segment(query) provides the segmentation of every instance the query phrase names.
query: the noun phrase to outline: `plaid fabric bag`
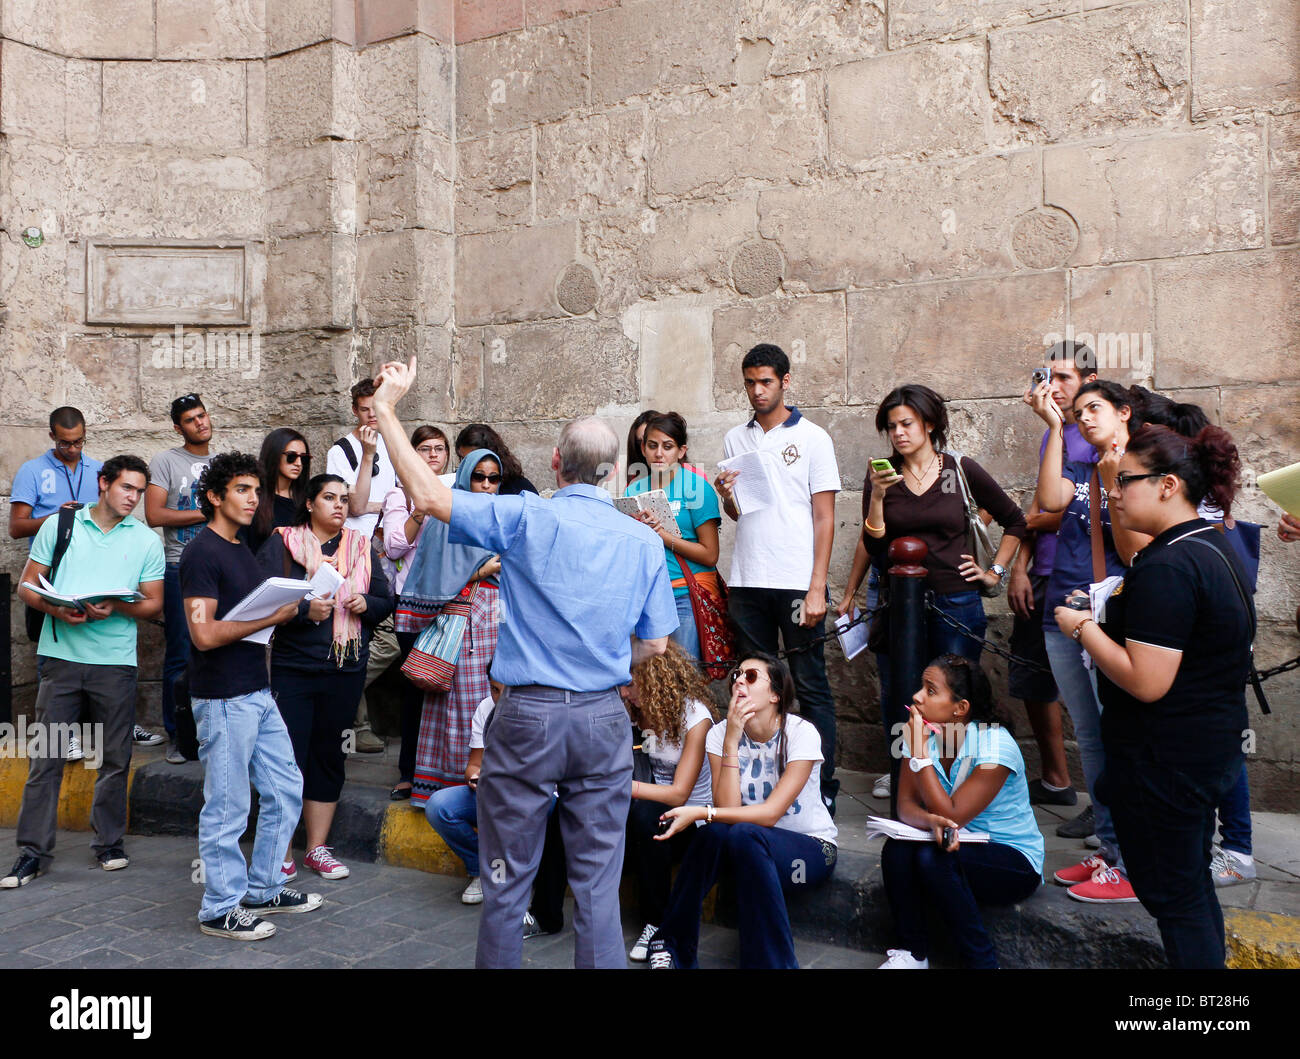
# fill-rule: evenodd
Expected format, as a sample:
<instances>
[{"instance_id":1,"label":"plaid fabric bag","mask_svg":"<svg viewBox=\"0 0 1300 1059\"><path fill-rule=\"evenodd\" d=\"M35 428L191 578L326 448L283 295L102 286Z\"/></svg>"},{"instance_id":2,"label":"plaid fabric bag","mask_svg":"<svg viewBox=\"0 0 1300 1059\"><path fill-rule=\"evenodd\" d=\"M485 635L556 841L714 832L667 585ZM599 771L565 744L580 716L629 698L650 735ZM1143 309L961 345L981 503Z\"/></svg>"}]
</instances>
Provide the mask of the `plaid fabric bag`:
<instances>
[{"instance_id":1,"label":"plaid fabric bag","mask_svg":"<svg viewBox=\"0 0 1300 1059\"><path fill-rule=\"evenodd\" d=\"M451 689L462 647L468 629L473 600L478 588L478 581L463 587L458 597L446 603L437 617L419 636L400 670L413 684L426 691L447 691Z\"/></svg>"},{"instance_id":2,"label":"plaid fabric bag","mask_svg":"<svg viewBox=\"0 0 1300 1059\"><path fill-rule=\"evenodd\" d=\"M718 680L724 678L733 663L736 650L735 636L727 618L727 588L720 574L716 577L719 595L715 596L690 570L688 562L682 560L679 564L687 584L699 641L701 665L708 680Z\"/></svg>"}]
</instances>

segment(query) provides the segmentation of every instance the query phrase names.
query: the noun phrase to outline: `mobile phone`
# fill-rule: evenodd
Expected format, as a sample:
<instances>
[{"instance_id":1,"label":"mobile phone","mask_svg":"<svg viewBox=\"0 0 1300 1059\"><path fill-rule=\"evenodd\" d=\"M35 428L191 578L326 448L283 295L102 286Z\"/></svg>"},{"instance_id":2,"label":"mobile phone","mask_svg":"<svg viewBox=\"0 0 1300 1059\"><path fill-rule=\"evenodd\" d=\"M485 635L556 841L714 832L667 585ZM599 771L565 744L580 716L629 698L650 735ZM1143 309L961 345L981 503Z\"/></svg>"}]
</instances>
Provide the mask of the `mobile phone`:
<instances>
[{"instance_id":1,"label":"mobile phone","mask_svg":"<svg viewBox=\"0 0 1300 1059\"><path fill-rule=\"evenodd\" d=\"M657 834L662 835L668 831L672 824L671 820L661 820L658 823L657 830Z\"/></svg>"},{"instance_id":2,"label":"mobile phone","mask_svg":"<svg viewBox=\"0 0 1300 1059\"><path fill-rule=\"evenodd\" d=\"M955 835L954 829L950 827L943 827L941 847L945 852L949 849Z\"/></svg>"},{"instance_id":3,"label":"mobile phone","mask_svg":"<svg viewBox=\"0 0 1300 1059\"><path fill-rule=\"evenodd\" d=\"M895 474L897 473L889 460L881 458L882 459L872 459L870 462L871 469L881 474Z\"/></svg>"},{"instance_id":4,"label":"mobile phone","mask_svg":"<svg viewBox=\"0 0 1300 1059\"><path fill-rule=\"evenodd\" d=\"M1034 370L1031 376L1031 382L1030 389L1035 390L1040 385L1047 380L1048 374L1046 368L1039 368Z\"/></svg>"},{"instance_id":5,"label":"mobile phone","mask_svg":"<svg viewBox=\"0 0 1300 1059\"><path fill-rule=\"evenodd\" d=\"M1084 595L1071 595L1065 599L1064 604L1067 608L1078 610L1086 610L1090 609L1090 601L1088 596Z\"/></svg>"}]
</instances>

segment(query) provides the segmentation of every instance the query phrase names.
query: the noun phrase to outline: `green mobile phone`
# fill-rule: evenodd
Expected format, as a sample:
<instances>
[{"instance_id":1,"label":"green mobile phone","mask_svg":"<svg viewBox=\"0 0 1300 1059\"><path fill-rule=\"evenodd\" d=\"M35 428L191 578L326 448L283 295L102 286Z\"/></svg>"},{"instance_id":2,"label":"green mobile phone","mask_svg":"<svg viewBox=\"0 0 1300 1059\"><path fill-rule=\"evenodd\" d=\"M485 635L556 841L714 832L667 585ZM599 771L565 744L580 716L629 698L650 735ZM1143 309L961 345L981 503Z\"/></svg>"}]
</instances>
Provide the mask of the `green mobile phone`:
<instances>
[{"instance_id":1,"label":"green mobile phone","mask_svg":"<svg viewBox=\"0 0 1300 1059\"><path fill-rule=\"evenodd\" d=\"M897 473L888 459L872 459L869 464L873 470L880 474L895 474Z\"/></svg>"}]
</instances>

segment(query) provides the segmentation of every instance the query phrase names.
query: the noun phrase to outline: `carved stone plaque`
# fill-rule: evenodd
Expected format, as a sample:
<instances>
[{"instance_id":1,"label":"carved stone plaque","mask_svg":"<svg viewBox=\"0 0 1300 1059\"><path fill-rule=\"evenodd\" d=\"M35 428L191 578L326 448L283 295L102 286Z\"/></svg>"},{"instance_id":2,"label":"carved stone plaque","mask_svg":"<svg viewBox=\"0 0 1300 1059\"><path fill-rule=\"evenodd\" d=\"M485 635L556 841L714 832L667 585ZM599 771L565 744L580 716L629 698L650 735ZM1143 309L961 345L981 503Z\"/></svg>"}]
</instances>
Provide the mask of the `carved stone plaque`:
<instances>
[{"instance_id":1,"label":"carved stone plaque","mask_svg":"<svg viewBox=\"0 0 1300 1059\"><path fill-rule=\"evenodd\" d=\"M198 242L175 240L90 240L87 245L86 274L86 323L91 324L153 324L246 325L250 322L247 245L242 243Z\"/></svg>"}]
</instances>

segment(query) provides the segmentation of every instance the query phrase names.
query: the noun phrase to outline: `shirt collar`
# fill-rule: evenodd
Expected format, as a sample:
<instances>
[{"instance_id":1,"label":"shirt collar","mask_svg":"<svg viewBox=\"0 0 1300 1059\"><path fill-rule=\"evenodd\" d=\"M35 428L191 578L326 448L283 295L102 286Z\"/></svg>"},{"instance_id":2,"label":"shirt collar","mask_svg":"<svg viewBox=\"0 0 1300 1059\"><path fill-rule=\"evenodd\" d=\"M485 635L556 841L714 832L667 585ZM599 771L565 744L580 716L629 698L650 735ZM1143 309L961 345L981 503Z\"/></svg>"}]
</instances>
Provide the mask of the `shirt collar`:
<instances>
[{"instance_id":1,"label":"shirt collar","mask_svg":"<svg viewBox=\"0 0 1300 1059\"><path fill-rule=\"evenodd\" d=\"M787 419L777 427L794 427L803 417L797 406L786 406L787 411L790 413ZM757 422L756 413L749 421L747 425L749 428L755 426Z\"/></svg>"},{"instance_id":2,"label":"shirt collar","mask_svg":"<svg viewBox=\"0 0 1300 1059\"><path fill-rule=\"evenodd\" d=\"M97 532L103 534L105 533L93 519L90 513L92 504L85 503L75 513L75 519L92 524ZM132 515L126 515L112 530L106 531L110 533L122 527L130 528L141 523Z\"/></svg>"},{"instance_id":3,"label":"shirt collar","mask_svg":"<svg viewBox=\"0 0 1300 1059\"><path fill-rule=\"evenodd\" d=\"M603 488L582 483L577 483L563 487L552 494L552 498L571 497L580 497L602 501L612 506L613 501L608 492Z\"/></svg>"}]
</instances>

